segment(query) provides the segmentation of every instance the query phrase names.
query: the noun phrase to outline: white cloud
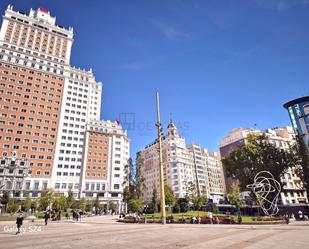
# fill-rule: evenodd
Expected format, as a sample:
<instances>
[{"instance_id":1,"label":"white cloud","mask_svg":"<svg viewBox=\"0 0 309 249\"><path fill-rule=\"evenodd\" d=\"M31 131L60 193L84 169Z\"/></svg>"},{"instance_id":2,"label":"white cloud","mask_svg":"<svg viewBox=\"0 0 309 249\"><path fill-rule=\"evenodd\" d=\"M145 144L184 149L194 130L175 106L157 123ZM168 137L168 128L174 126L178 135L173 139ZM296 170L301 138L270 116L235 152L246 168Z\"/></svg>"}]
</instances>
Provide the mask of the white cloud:
<instances>
[{"instance_id":1,"label":"white cloud","mask_svg":"<svg viewBox=\"0 0 309 249\"><path fill-rule=\"evenodd\" d=\"M274 10L279 12L283 12L296 5L302 4L304 5L309 4L309 0L254 0L254 1L259 7L267 9Z\"/></svg>"},{"instance_id":2,"label":"white cloud","mask_svg":"<svg viewBox=\"0 0 309 249\"><path fill-rule=\"evenodd\" d=\"M146 63L136 62L129 62L131 63L124 64L120 66L123 69L138 71L143 69L147 67L147 64Z\"/></svg>"},{"instance_id":3,"label":"white cloud","mask_svg":"<svg viewBox=\"0 0 309 249\"><path fill-rule=\"evenodd\" d=\"M183 31L178 28L173 27L170 25L164 22L161 22L155 21L153 22L157 29L169 40L173 41L185 39L190 39L192 38L190 34Z\"/></svg>"}]
</instances>

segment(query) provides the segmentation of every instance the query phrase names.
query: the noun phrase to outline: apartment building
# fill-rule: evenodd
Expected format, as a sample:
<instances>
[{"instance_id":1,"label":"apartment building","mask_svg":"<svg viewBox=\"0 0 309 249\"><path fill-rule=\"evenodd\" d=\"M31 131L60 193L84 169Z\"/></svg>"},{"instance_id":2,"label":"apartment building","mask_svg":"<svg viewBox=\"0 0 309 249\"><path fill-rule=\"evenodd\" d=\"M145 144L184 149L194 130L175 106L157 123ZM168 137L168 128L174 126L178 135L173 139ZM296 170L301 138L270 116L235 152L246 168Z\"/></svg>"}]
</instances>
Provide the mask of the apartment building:
<instances>
[{"instance_id":1,"label":"apartment building","mask_svg":"<svg viewBox=\"0 0 309 249\"><path fill-rule=\"evenodd\" d=\"M130 154L130 142L125 131L122 128L120 122L104 121L92 121L87 124L85 136L84 149L80 183L80 196L92 199L97 197L101 200L103 204L107 204L112 201L122 210L124 209L122 201L122 194L125 187L124 182L126 176L125 167L127 165Z\"/></svg>"},{"instance_id":2,"label":"apartment building","mask_svg":"<svg viewBox=\"0 0 309 249\"><path fill-rule=\"evenodd\" d=\"M198 195L202 195L207 194L208 199L212 199L213 203L218 203L224 199L225 191L224 174L219 153L215 152L208 152L208 150L196 144L193 144L187 147L188 150L192 156L194 169L195 169L195 182L197 190Z\"/></svg>"},{"instance_id":3,"label":"apartment building","mask_svg":"<svg viewBox=\"0 0 309 249\"><path fill-rule=\"evenodd\" d=\"M83 187L87 187L82 180L83 157L85 153L86 140L94 121L112 126L111 121L99 121L101 112L101 105L102 83L97 81L91 69L87 70L74 67L70 65L71 50L73 42L73 28L66 28L56 25L56 20L46 8L41 7L36 10L31 9L29 15L13 10L13 6L9 5L4 14L0 34L0 107L1 111L0 122L0 156L2 160L0 164L0 180L5 189L10 185L11 190L19 190L21 198L24 191L30 192L31 197L39 197L41 189L52 188L61 193L65 194L71 189L76 197L83 192ZM9 174L5 168L6 160L14 155L17 160L22 159L25 166L23 182L13 183L5 180L5 174ZM119 126L115 129L119 132L123 128Z\"/></svg>"},{"instance_id":4,"label":"apartment building","mask_svg":"<svg viewBox=\"0 0 309 249\"><path fill-rule=\"evenodd\" d=\"M195 195L201 195L205 194L215 202L219 202L219 199L223 199L224 193L223 173L222 170L221 163L216 153L213 154L197 145L186 146L185 138L180 135L176 126L173 122L170 122L167 128L167 132L162 138L163 162L164 178L165 184L169 185L177 198L184 198L189 192L190 186L195 185ZM160 177L159 170L158 142L156 139L153 143L145 147L140 153L140 154L143 159L143 164L141 168L142 175L144 176L145 180L146 189L143 197L145 201L150 201L152 196L154 186L159 190Z\"/></svg>"},{"instance_id":5,"label":"apartment building","mask_svg":"<svg viewBox=\"0 0 309 249\"><path fill-rule=\"evenodd\" d=\"M232 151L236 149L241 145L247 143L247 138L249 134L265 135L268 142L273 144L277 147L281 149L288 149L295 141L295 133L293 128L289 126L285 127L277 127L269 129L263 130L259 130L252 128L238 128L234 129L226 136L220 141L220 151L222 158L228 156ZM304 203L308 203L307 195L305 190L303 188L303 184L300 178L296 174L294 169L290 168L287 173L282 176L281 181L283 185L283 188L281 192L281 198L282 204ZM230 193L231 191L232 185L236 181L227 177L225 178L227 192Z\"/></svg>"}]
</instances>

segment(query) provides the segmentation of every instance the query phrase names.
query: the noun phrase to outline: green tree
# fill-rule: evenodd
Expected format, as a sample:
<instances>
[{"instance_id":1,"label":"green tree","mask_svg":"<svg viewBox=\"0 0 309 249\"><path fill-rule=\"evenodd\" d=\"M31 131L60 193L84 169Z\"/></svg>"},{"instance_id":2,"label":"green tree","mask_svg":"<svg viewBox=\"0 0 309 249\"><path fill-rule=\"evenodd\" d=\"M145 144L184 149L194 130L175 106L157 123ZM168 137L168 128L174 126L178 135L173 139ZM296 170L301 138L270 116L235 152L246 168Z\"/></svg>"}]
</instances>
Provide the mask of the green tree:
<instances>
[{"instance_id":1,"label":"green tree","mask_svg":"<svg viewBox=\"0 0 309 249\"><path fill-rule=\"evenodd\" d=\"M85 211L90 212L92 212L94 206L94 202L90 200L86 200L85 209Z\"/></svg>"},{"instance_id":2,"label":"green tree","mask_svg":"<svg viewBox=\"0 0 309 249\"><path fill-rule=\"evenodd\" d=\"M127 164L125 167L125 175L126 175L125 179L123 183L124 188L123 199L127 204L131 200L141 200L146 186L145 185L145 180L143 176L141 170L142 165L143 167L143 159L140 154L141 153L137 153L135 167L134 166L132 162L132 159L129 159Z\"/></svg>"},{"instance_id":3,"label":"green tree","mask_svg":"<svg viewBox=\"0 0 309 249\"><path fill-rule=\"evenodd\" d=\"M242 206L242 203L239 197L239 189L238 185L234 184L232 187L232 191L230 197L230 202L234 207L235 205L236 210L239 211L241 206Z\"/></svg>"},{"instance_id":4,"label":"green tree","mask_svg":"<svg viewBox=\"0 0 309 249\"><path fill-rule=\"evenodd\" d=\"M165 195L165 204L170 207L173 207L175 205L176 201L176 197L175 197L172 189L169 185L165 185L164 187Z\"/></svg>"},{"instance_id":5,"label":"green tree","mask_svg":"<svg viewBox=\"0 0 309 249\"><path fill-rule=\"evenodd\" d=\"M176 202L172 210L173 213L180 213L180 206L178 202Z\"/></svg>"},{"instance_id":6,"label":"green tree","mask_svg":"<svg viewBox=\"0 0 309 249\"><path fill-rule=\"evenodd\" d=\"M140 153L137 153L135 167L134 166L131 159L129 159L127 164L125 167L125 175L126 175L125 179L123 183L124 188L123 199L128 205L128 210L131 211L137 210L141 210L140 204L143 207L143 203L142 199L145 188L146 188L145 183L145 179L142 174L141 169L143 165L143 158L142 158Z\"/></svg>"},{"instance_id":7,"label":"green tree","mask_svg":"<svg viewBox=\"0 0 309 249\"><path fill-rule=\"evenodd\" d=\"M116 211L117 209L117 205L112 201L110 201L109 204L109 209Z\"/></svg>"},{"instance_id":8,"label":"green tree","mask_svg":"<svg viewBox=\"0 0 309 249\"><path fill-rule=\"evenodd\" d=\"M75 201L74 194L72 190L70 189L68 192L68 196L66 198L66 204L67 208L72 208L73 205Z\"/></svg>"},{"instance_id":9,"label":"green tree","mask_svg":"<svg viewBox=\"0 0 309 249\"><path fill-rule=\"evenodd\" d=\"M133 194L135 190L134 175L134 166L131 158L129 158L127 163L124 168L124 172L125 176L123 184L124 189L123 194L123 198L124 202L128 203L129 200L133 199Z\"/></svg>"},{"instance_id":10,"label":"green tree","mask_svg":"<svg viewBox=\"0 0 309 249\"><path fill-rule=\"evenodd\" d=\"M74 209L80 209L80 201L78 200L74 200L74 202L72 204L71 208Z\"/></svg>"},{"instance_id":11,"label":"green tree","mask_svg":"<svg viewBox=\"0 0 309 249\"><path fill-rule=\"evenodd\" d=\"M180 212L185 212L189 211L189 200L186 198L180 198L177 200L177 204L179 205Z\"/></svg>"},{"instance_id":12,"label":"green tree","mask_svg":"<svg viewBox=\"0 0 309 249\"><path fill-rule=\"evenodd\" d=\"M100 205L99 197L97 194L95 201L94 202L94 206L96 209L97 211L99 209Z\"/></svg>"},{"instance_id":13,"label":"green tree","mask_svg":"<svg viewBox=\"0 0 309 249\"><path fill-rule=\"evenodd\" d=\"M28 196L27 196L24 201L23 204L24 209L28 212L31 207L32 203L32 201L30 197Z\"/></svg>"},{"instance_id":14,"label":"green tree","mask_svg":"<svg viewBox=\"0 0 309 249\"><path fill-rule=\"evenodd\" d=\"M131 199L133 200L129 200L128 205L128 210L134 212L141 212L143 208L143 201L138 199Z\"/></svg>"},{"instance_id":15,"label":"green tree","mask_svg":"<svg viewBox=\"0 0 309 249\"><path fill-rule=\"evenodd\" d=\"M54 191L51 189L46 189L41 192L41 197L37 200L39 200L39 206L42 210L46 210L50 206L53 201L54 197Z\"/></svg>"},{"instance_id":16,"label":"green tree","mask_svg":"<svg viewBox=\"0 0 309 249\"><path fill-rule=\"evenodd\" d=\"M137 153L136 162L135 182L135 194L134 198L137 199L141 199L143 195L143 193L146 187L145 183L145 179L141 171L142 165L143 167L143 162L144 160L140 154L141 153Z\"/></svg>"},{"instance_id":17,"label":"green tree","mask_svg":"<svg viewBox=\"0 0 309 249\"><path fill-rule=\"evenodd\" d=\"M39 205L38 200L34 199L33 201L32 199L31 206L32 212L33 212L38 209Z\"/></svg>"},{"instance_id":18,"label":"green tree","mask_svg":"<svg viewBox=\"0 0 309 249\"><path fill-rule=\"evenodd\" d=\"M194 197L192 202L193 202L194 211L195 210L200 210L202 206L207 204L208 200L207 196L205 195L201 195L203 196L198 196Z\"/></svg>"},{"instance_id":19,"label":"green tree","mask_svg":"<svg viewBox=\"0 0 309 249\"><path fill-rule=\"evenodd\" d=\"M10 199L7 204L7 212L12 214L18 211L19 207L19 204L15 201L12 199Z\"/></svg>"},{"instance_id":20,"label":"green tree","mask_svg":"<svg viewBox=\"0 0 309 249\"><path fill-rule=\"evenodd\" d=\"M7 205L10 199L10 192L8 191L3 191L3 194L1 198L1 205L2 203L5 207L6 212L7 210Z\"/></svg>"},{"instance_id":21,"label":"green tree","mask_svg":"<svg viewBox=\"0 0 309 249\"><path fill-rule=\"evenodd\" d=\"M52 206L54 210L62 210L66 208L67 206L66 199L63 195L59 194L58 194L54 196L53 200L53 204Z\"/></svg>"},{"instance_id":22,"label":"green tree","mask_svg":"<svg viewBox=\"0 0 309 249\"><path fill-rule=\"evenodd\" d=\"M83 196L83 198L80 198L80 200L74 200L74 201L71 207L73 209L80 209L85 210L86 206L86 200Z\"/></svg>"},{"instance_id":23,"label":"green tree","mask_svg":"<svg viewBox=\"0 0 309 249\"><path fill-rule=\"evenodd\" d=\"M309 145L309 143L307 147L302 138L298 135L296 137L297 144L296 142L292 149L295 159L295 165L296 173L301 179L304 185L303 186L307 193L309 193L309 149L308 151Z\"/></svg>"},{"instance_id":24,"label":"green tree","mask_svg":"<svg viewBox=\"0 0 309 249\"><path fill-rule=\"evenodd\" d=\"M81 199L80 197L79 203L79 207L77 208L84 210L86 209L86 200L83 196Z\"/></svg>"},{"instance_id":25,"label":"green tree","mask_svg":"<svg viewBox=\"0 0 309 249\"><path fill-rule=\"evenodd\" d=\"M186 186L185 184L186 190L186 198L187 198L189 202L193 203L194 199L195 198L197 197L197 193L195 184L191 181L190 182L186 182Z\"/></svg>"},{"instance_id":26,"label":"green tree","mask_svg":"<svg viewBox=\"0 0 309 249\"><path fill-rule=\"evenodd\" d=\"M158 194L157 189L155 183L153 185L153 190L151 202L151 206L153 213L157 213L158 211Z\"/></svg>"},{"instance_id":27,"label":"green tree","mask_svg":"<svg viewBox=\"0 0 309 249\"><path fill-rule=\"evenodd\" d=\"M241 191L247 190L247 185L253 183L255 175L261 171L269 171L273 175L276 180L280 182L280 178L285 172L286 174L288 168L295 165L295 163L292 159L293 157L292 153L288 150L284 150L277 147L273 144L268 142L267 138L263 135L259 136L251 135L247 137L248 143L241 145L235 150L222 160L225 170L227 176L239 180L239 186Z\"/></svg>"}]
</instances>

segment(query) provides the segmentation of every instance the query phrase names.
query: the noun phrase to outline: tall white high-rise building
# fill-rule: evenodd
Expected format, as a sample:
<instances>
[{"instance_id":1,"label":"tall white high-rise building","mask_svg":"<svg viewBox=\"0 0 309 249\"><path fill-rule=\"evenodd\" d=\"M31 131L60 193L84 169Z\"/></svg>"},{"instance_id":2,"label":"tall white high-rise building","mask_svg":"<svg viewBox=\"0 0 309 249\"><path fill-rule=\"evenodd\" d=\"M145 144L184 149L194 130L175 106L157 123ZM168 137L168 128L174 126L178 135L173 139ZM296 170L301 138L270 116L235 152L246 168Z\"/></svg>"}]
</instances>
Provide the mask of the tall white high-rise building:
<instances>
[{"instance_id":1,"label":"tall white high-rise building","mask_svg":"<svg viewBox=\"0 0 309 249\"><path fill-rule=\"evenodd\" d=\"M94 77L91 71L88 72L80 69L72 68L71 67L65 80L63 93L58 132L58 137L55 150L56 156L54 160L51 187L57 189L61 192L66 192L70 189L77 193L79 188L80 172L82 164L82 157L84 146L84 138L87 122L95 120L99 120L100 114L102 84L96 82Z\"/></svg>"},{"instance_id":2,"label":"tall white high-rise building","mask_svg":"<svg viewBox=\"0 0 309 249\"><path fill-rule=\"evenodd\" d=\"M87 137L90 133L89 127L94 127L94 122L98 127L108 125L106 136L115 137L115 142L120 137L127 137L120 125L114 128L110 121L99 121L101 112L101 105L102 83L96 80L91 70L80 69L70 65L71 50L73 42L73 28L67 29L56 24L56 18L50 15L50 11L42 6L36 10L31 9L29 15L16 11L9 5L4 14L0 34L0 107L1 111L0 122L0 157L5 160L0 160L0 183L5 189L12 190L22 198L24 190L32 197L38 197L43 189L52 188L61 193L65 194L71 189L76 196L84 191L85 185L83 179L83 161L87 148ZM6 159L13 155L19 160L23 159L28 168L26 177L18 177L19 180L13 183L7 180L13 173L6 170ZM129 152L129 143L127 139L127 150L121 150L117 155L109 154L107 160L111 161L120 154L121 160L121 168ZM110 175L106 181L112 186L123 177L108 171ZM26 172L19 171L21 176ZM101 187L102 195L105 191ZM113 132L109 131L113 127ZM115 131L115 136L111 134Z\"/></svg>"}]
</instances>

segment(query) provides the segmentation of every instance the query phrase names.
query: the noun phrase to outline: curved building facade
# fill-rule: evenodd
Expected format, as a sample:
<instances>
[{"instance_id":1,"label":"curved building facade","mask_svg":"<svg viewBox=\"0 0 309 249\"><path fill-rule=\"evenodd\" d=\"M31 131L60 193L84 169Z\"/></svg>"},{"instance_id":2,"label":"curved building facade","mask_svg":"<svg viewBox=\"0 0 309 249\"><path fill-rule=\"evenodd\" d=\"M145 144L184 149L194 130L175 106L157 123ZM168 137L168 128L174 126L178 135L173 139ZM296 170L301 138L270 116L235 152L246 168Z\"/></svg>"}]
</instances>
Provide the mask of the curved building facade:
<instances>
[{"instance_id":1,"label":"curved building facade","mask_svg":"<svg viewBox=\"0 0 309 249\"><path fill-rule=\"evenodd\" d=\"M298 98L288 102L283 105L287 110L288 110L291 121L293 128L297 130L298 134L302 137L306 145L308 146L309 140L309 96L305 96L307 97Z\"/></svg>"}]
</instances>

